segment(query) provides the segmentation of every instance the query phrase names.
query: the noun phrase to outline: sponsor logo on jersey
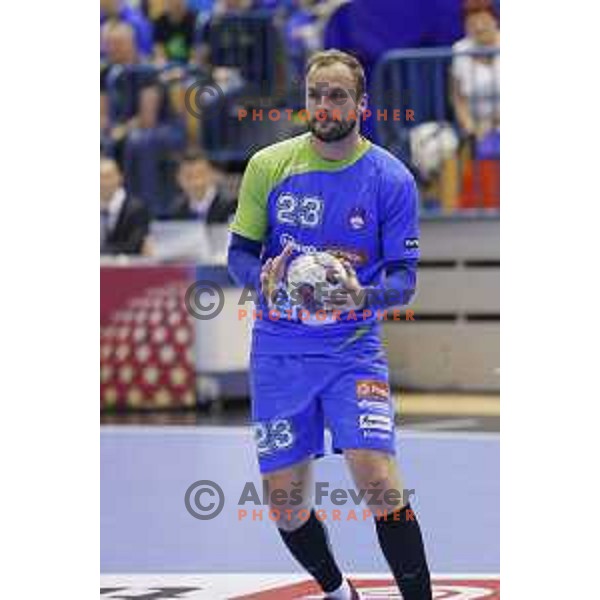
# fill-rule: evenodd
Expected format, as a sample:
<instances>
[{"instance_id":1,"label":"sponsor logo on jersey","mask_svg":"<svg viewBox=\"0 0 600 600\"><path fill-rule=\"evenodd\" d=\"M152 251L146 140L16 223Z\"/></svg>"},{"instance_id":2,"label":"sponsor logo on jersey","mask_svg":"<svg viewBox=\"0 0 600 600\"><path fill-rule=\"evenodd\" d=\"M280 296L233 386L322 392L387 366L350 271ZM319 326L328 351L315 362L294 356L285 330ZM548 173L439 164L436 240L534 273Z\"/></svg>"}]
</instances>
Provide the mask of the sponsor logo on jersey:
<instances>
[{"instance_id":1,"label":"sponsor logo on jersey","mask_svg":"<svg viewBox=\"0 0 600 600\"><path fill-rule=\"evenodd\" d=\"M337 246L330 246L318 247L314 245L307 245L299 243L292 235L285 233L279 236L280 247L283 248L290 243L294 251L305 254L309 254L321 252L328 252L337 258L346 260L356 268L368 262L368 256L365 251L357 248L353 248Z\"/></svg>"},{"instance_id":2,"label":"sponsor logo on jersey","mask_svg":"<svg viewBox=\"0 0 600 600\"><path fill-rule=\"evenodd\" d=\"M419 239L417 238L405 238L404 242L405 248L406 249L418 249L419 247Z\"/></svg>"},{"instance_id":3,"label":"sponsor logo on jersey","mask_svg":"<svg viewBox=\"0 0 600 600\"><path fill-rule=\"evenodd\" d=\"M312 245L303 245L296 241L294 237L288 234L282 234L280 237L280 245L283 249L288 243L292 245L293 250L306 254L316 253L320 250L316 246Z\"/></svg>"}]
</instances>

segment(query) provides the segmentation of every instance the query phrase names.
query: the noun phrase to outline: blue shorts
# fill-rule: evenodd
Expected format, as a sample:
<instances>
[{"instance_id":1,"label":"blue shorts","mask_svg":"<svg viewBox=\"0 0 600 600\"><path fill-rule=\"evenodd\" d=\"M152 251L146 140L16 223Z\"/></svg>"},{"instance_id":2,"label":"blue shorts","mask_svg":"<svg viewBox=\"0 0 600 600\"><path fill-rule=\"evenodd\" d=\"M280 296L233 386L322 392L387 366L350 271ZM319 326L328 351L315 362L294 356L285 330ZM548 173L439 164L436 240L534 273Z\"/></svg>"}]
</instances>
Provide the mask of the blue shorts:
<instances>
[{"instance_id":1,"label":"blue shorts","mask_svg":"<svg viewBox=\"0 0 600 600\"><path fill-rule=\"evenodd\" d=\"M334 453L350 448L362 448L378 450L391 454L395 454L394 408L389 389L387 360L381 347L373 348L371 343L367 349L359 344L349 352L321 355L309 354L301 355L251 354L251 369L252 417L254 425L260 471L265 473L289 467L311 457L319 457L324 455L324 431L326 426L330 429Z\"/></svg>"}]
</instances>

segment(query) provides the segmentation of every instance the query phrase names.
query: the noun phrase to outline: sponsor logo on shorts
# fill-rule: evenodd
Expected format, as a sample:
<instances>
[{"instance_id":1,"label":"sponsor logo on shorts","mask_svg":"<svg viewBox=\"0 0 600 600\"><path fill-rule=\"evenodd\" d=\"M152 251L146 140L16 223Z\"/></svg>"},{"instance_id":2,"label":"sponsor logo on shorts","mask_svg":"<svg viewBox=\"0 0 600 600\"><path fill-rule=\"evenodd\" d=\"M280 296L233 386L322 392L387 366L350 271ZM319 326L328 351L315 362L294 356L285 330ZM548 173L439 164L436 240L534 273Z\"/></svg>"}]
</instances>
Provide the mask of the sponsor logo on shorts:
<instances>
[{"instance_id":1,"label":"sponsor logo on shorts","mask_svg":"<svg viewBox=\"0 0 600 600\"><path fill-rule=\"evenodd\" d=\"M405 238L404 243L406 249L418 249L419 247L419 239L417 238Z\"/></svg>"},{"instance_id":2,"label":"sponsor logo on shorts","mask_svg":"<svg viewBox=\"0 0 600 600\"><path fill-rule=\"evenodd\" d=\"M389 403L378 400L362 400L358 402L359 408L363 410L370 411L378 412L389 413L391 407Z\"/></svg>"},{"instance_id":3,"label":"sponsor logo on shorts","mask_svg":"<svg viewBox=\"0 0 600 600\"><path fill-rule=\"evenodd\" d=\"M393 422L391 417L384 415L366 414L364 415L360 415L359 420L359 428L365 430L380 430L389 432L393 432Z\"/></svg>"},{"instance_id":4,"label":"sponsor logo on shorts","mask_svg":"<svg viewBox=\"0 0 600 600\"><path fill-rule=\"evenodd\" d=\"M356 383L356 394L358 398L380 398L387 401L390 393L389 386L386 381L370 380L358 380Z\"/></svg>"},{"instance_id":5,"label":"sponsor logo on shorts","mask_svg":"<svg viewBox=\"0 0 600 600\"><path fill-rule=\"evenodd\" d=\"M384 440L389 441L392 436L392 432L385 432L366 430L368 431L363 431L363 438L370 438Z\"/></svg>"}]
</instances>

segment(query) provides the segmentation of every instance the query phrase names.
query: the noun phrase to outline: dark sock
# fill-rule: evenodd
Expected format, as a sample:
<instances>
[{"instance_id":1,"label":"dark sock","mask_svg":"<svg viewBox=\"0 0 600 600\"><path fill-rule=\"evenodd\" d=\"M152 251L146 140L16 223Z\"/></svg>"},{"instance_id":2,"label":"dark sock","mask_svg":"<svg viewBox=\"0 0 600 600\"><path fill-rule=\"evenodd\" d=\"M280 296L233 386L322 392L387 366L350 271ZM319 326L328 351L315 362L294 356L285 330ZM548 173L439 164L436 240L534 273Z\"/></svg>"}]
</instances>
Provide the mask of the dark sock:
<instances>
[{"instance_id":1,"label":"dark sock","mask_svg":"<svg viewBox=\"0 0 600 600\"><path fill-rule=\"evenodd\" d=\"M385 516L375 518L377 534L384 555L392 571L397 584L405 600L432 600L432 595L429 570L427 564L420 528L415 515L409 504Z\"/></svg>"},{"instance_id":2,"label":"dark sock","mask_svg":"<svg viewBox=\"0 0 600 600\"><path fill-rule=\"evenodd\" d=\"M318 520L313 509L308 520L300 528L290 532L279 529L281 537L292 554L296 559L314 578L326 594L339 588L343 581L343 577L332 555L325 526L322 522Z\"/></svg>"}]
</instances>

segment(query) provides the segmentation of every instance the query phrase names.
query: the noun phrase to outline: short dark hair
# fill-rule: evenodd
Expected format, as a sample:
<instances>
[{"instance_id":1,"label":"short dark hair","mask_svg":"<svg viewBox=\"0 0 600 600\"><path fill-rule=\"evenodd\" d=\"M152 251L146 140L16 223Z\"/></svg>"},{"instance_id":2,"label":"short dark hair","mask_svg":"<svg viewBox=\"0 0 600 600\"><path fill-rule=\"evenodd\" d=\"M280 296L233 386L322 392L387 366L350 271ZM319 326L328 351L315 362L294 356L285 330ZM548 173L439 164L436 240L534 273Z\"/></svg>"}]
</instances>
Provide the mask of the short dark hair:
<instances>
[{"instance_id":1,"label":"short dark hair","mask_svg":"<svg viewBox=\"0 0 600 600\"><path fill-rule=\"evenodd\" d=\"M305 75L308 76L311 70L324 67L330 66L337 63L341 63L347 66L351 71L355 79L356 86L357 100L361 98L366 90L366 83L364 70L359 60L352 55L336 49L331 49L318 52L312 55L308 61L306 67Z\"/></svg>"},{"instance_id":2,"label":"short dark hair","mask_svg":"<svg viewBox=\"0 0 600 600\"><path fill-rule=\"evenodd\" d=\"M210 162L205 154L201 151L197 149L191 149L184 152L180 159L179 163L179 167L181 167L185 164L189 164L197 162Z\"/></svg>"}]
</instances>

